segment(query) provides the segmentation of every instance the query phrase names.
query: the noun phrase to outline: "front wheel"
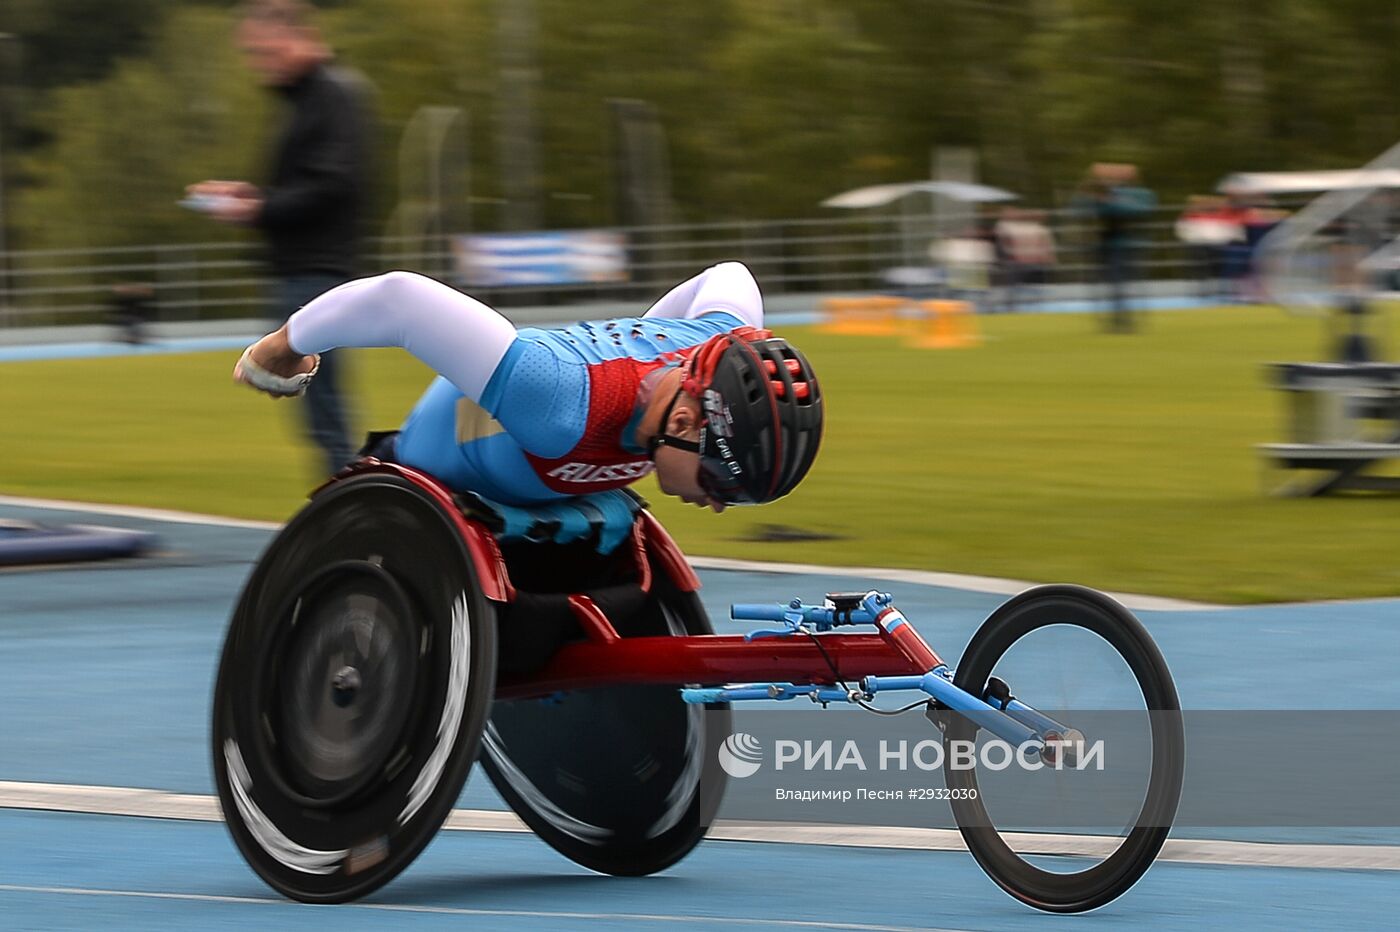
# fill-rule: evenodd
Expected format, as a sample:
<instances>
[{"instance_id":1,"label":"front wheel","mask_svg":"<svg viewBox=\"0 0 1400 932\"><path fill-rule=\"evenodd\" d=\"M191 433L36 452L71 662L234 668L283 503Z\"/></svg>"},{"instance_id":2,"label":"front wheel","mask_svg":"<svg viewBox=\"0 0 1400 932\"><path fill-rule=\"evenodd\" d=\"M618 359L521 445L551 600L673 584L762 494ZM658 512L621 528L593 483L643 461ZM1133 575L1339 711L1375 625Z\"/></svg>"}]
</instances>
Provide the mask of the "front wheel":
<instances>
[{"instance_id":1,"label":"front wheel","mask_svg":"<svg viewBox=\"0 0 1400 932\"><path fill-rule=\"evenodd\" d=\"M1124 607L1103 594L1077 586L1042 586L1020 594L996 610L974 635L956 670L955 686L982 698L999 688L993 677L1010 685L1024 702L1073 727L1090 721L1085 734L1113 732L1108 757L1131 771L1131 779L1085 776L1053 770L1013 778L972 767L955 768L951 742L976 742L977 725L953 715L945 734L945 773L959 830L980 866L1006 892L1032 907L1053 912L1082 912L1102 906L1128 890L1149 868L1166 839L1178 805L1184 768L1184 741L1179 701L1167 663L1141 623ZM1062 812L1065 825L1047 825L1042 817L1046 811ZM1027 832L1027 814L1042 818ZM1044 794L1040 800L1028 799L1027 789Z\"/></svg>"}]
</instances>

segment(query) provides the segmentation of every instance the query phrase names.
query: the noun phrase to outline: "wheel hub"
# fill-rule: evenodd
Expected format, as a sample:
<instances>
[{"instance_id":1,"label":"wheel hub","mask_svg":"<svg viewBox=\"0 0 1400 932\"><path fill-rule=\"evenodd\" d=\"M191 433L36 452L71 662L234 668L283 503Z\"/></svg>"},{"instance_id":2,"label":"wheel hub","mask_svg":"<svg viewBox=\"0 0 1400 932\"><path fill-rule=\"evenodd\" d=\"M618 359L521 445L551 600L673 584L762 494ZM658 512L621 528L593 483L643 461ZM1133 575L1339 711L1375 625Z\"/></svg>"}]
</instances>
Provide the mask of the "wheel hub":
<instances>
[{"instance_id":1,"label":"wheel hub","mask_svg":"<svg viewBox=\"0 0 1400 932\"><path fill-rule=\"evenodd\" d=\"M332 695L332 702L339 708L346 708L354 701L362 685L362 676L354 666L345 666L335 673L331 683Z\"/></svg>"},{"instance_id":2,"label":"wheel hub","mask_svg":"<svg viewBox=\"0 0 1400 932\"><path fill-rule=\"evenodd\" d=\"M274 733L282 777L304 806L325 807L344 803L380 778L386 765L408 738L419 678L420 633L396 583L383 569L366 563L346 561L309 585L290 616L267 713Z\"/></svg>"}]
</instances>

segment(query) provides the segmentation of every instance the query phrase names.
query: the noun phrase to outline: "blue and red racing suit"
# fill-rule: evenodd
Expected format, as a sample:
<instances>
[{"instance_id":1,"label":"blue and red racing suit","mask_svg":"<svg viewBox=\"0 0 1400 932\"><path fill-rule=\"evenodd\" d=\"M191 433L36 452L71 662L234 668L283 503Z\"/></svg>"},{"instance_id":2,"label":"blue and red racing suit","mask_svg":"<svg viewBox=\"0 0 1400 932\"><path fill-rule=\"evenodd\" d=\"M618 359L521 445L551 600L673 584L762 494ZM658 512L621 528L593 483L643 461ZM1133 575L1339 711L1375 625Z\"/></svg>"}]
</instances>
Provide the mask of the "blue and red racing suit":
<instances>
[{"instance_id":1,"label":"blue and red racing suit","mask_svg":"<svg viewBox=\"0 0 1400 932\"><path fill-rule=\"evenodd\" d=\"M402 271L347 283L313 300L289 320L289 340L294 350L308 355L343 346L403 346L439 373L406 420L397 441L397 460L435 475L451 487L510 504L529 504L617 488L640 479L654 468L645 450L635 445L634 434L643 409L638 396L646 375L678 363L709 338L741 327L762 327L762 304L756 282L742 263L722 263L673 288L642 317L580 323L557 329L519 329L489 307L434 280Z\"/></svg>"}]
</instances>

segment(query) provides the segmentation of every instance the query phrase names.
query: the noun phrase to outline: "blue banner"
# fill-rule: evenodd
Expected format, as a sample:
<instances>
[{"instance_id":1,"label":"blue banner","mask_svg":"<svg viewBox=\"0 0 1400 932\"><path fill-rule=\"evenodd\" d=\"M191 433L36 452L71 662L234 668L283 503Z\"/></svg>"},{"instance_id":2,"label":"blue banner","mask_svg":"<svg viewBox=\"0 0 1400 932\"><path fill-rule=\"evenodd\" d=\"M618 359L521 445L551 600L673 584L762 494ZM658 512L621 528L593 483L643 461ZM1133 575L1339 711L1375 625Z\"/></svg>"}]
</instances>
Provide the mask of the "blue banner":
<instances>
[{"instance_id":1,"label":"blue banner","mask_svg":"<svg viewBox=\"0 0 1400 932\"><path fill-rule=\"evenodd\" d=\"M586 230L464 235L454 237L453 246L459 278L463 284L472 287L538 286L620 282L628 281L626 240L623 234L610 231Z\"/></svg>"}]
</instances>

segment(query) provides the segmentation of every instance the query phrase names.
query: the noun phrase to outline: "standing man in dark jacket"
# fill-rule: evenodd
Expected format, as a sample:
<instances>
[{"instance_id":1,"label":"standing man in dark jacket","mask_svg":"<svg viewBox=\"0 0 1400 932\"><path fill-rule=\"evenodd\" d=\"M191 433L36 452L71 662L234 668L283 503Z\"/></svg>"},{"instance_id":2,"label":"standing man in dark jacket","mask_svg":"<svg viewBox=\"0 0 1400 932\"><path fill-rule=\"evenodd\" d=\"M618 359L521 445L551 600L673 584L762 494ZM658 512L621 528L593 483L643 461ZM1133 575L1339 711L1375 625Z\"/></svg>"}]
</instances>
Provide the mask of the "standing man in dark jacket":
<instances>
[{"instance_id":1,"label":"standing man in dark jacket","mask_svg":"<svg viewBox=\"0 0 1400 932\"><path fill-rule=\"evenodd\" d=\"M267 183L261 188L247 182L207 181L190 187L191 195L201 195L211 216L225 222L259 228L267 242L274 281L272 315L277 326L316 296L356 275L360 232L367 201L370 127L367 89L360 78L332 64L332 56L312 20L310 5L302 0L249 0L243 8L237 37L252 70L290 105L284 124L275 137ZM323 355L319 374L307 393L304 407L312 440L322 449L327 470L332 474L351 459L354 451L336 354Z\"/></svg>"},{"instance_id":2,"label":"standing man in dark jacket","mask_svg":"<svg viewBox=\"0 0 1400 932\"><path fill-rule=\"evenodd\" d=\"M1072 210L1095 219L1098 237L1096 252L1099 274L1109 293L1109 314L1105 317L1109 332L1131 332L1136 328L1131 309L1129 290L1140 274L1138 257L1146 245L1140 237L1143 226L1157 206L1156 194L1139 183L1137 166L1125 163L1098 163L1092 166L1083 186L1071 203Z\"/></svg>"}]
</instances>

